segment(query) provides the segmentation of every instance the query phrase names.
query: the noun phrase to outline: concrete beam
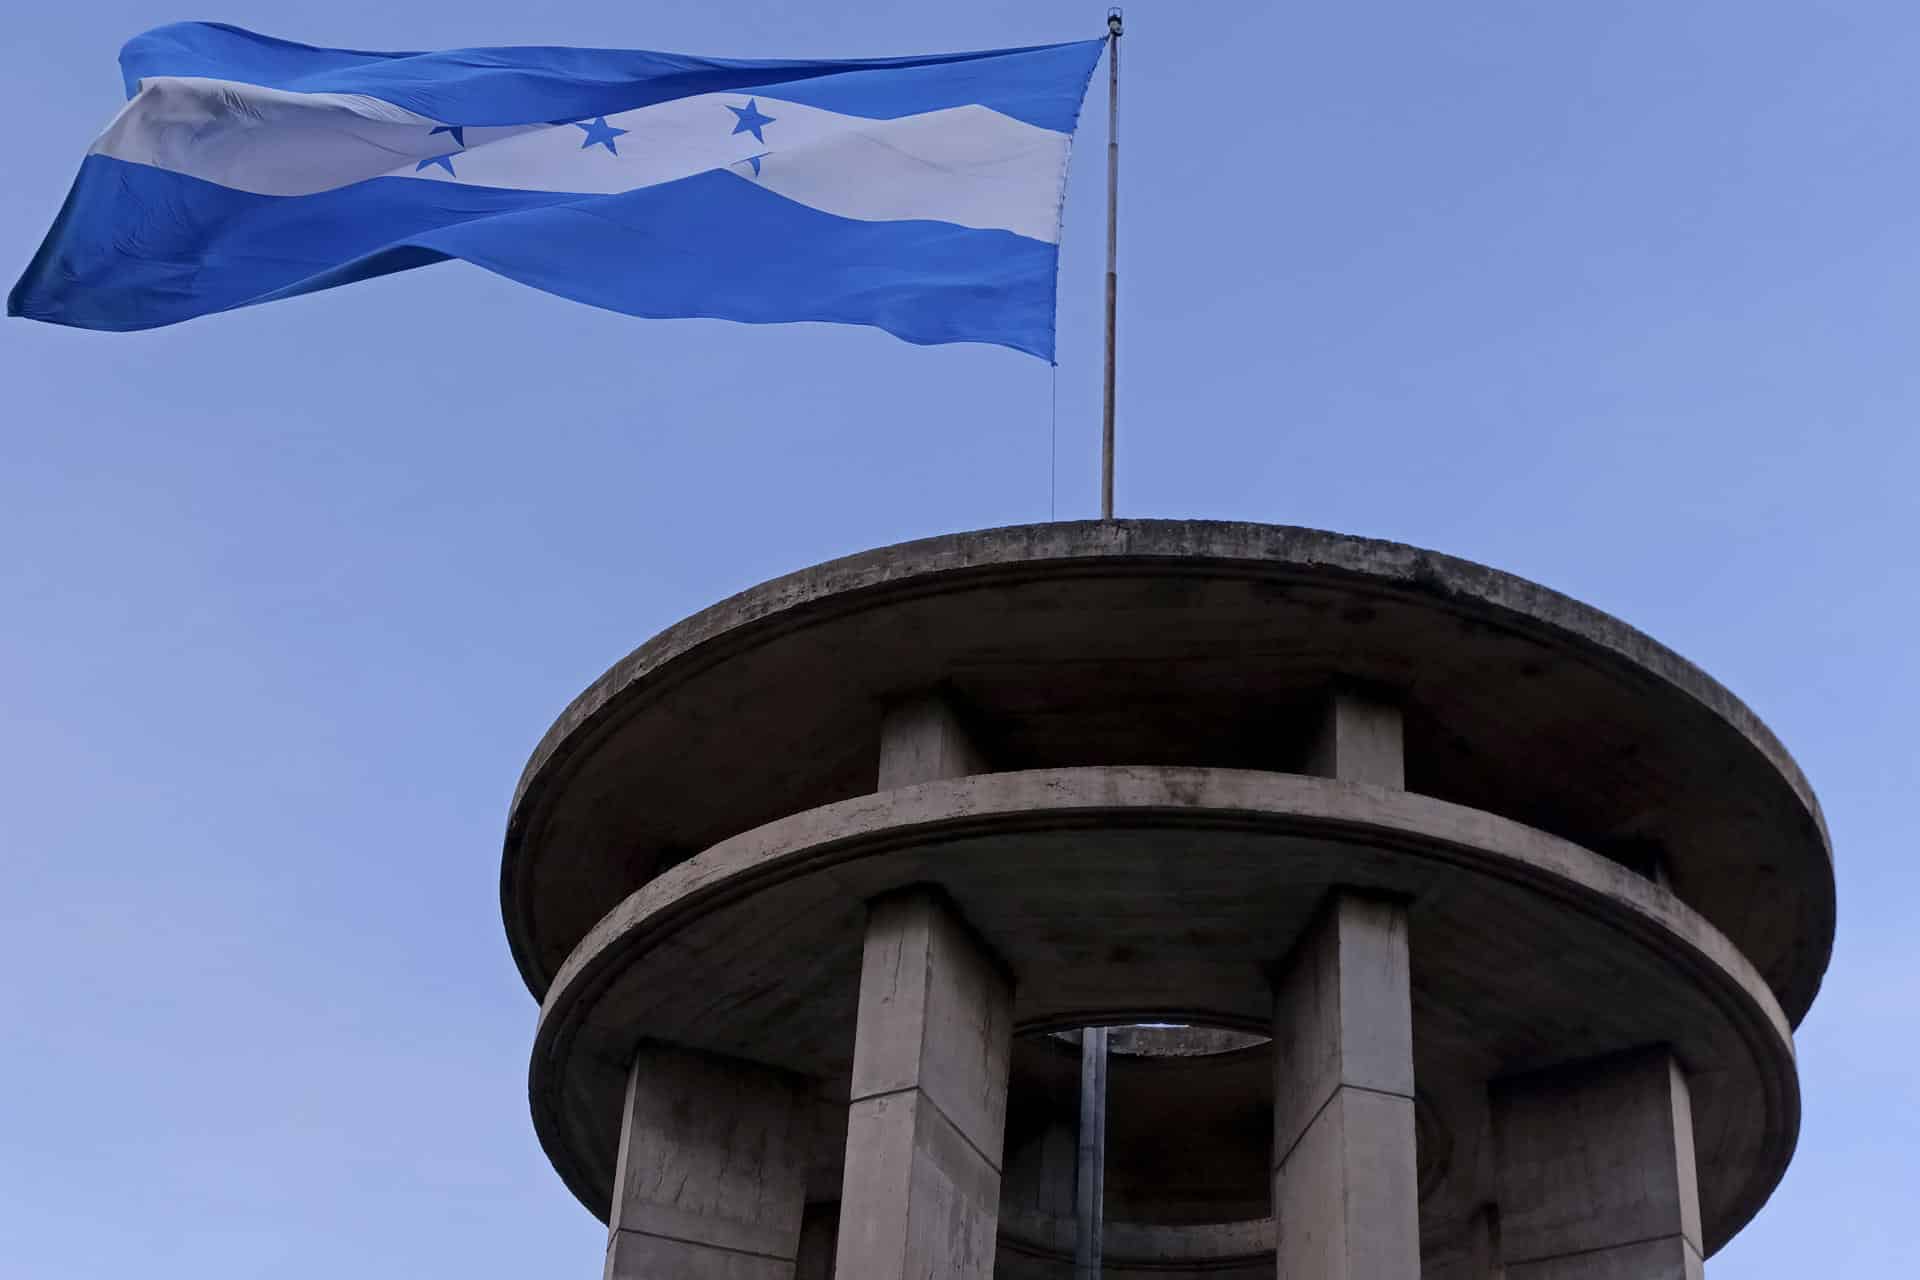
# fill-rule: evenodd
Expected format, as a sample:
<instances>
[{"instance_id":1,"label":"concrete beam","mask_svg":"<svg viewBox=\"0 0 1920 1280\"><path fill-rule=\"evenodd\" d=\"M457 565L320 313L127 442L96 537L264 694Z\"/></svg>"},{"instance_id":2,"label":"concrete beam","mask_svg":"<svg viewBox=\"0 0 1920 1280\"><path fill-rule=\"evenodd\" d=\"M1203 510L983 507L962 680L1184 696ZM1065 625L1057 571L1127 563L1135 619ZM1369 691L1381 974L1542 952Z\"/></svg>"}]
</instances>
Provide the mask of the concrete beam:
<instances>
[{"instance_id":1,"label":"concrete beam","mask_svg":"<svg viewBox=\"0 0 1920 1280\"><path fill-rule=\"evenodd\" d=\"M986 759L964 726L950 698L939 692L927 692L894 702L883 712L877 790L884 791L917 783L964 776L989 771Z\"/></svg>"},{"instance_id":2,"label":"concrete beam","mask_svg":"<svg viewBox=\"0 0 1920 1280\"><path fill-rule=\"evenodd\" d=\"M1374 695L1342 686L1328 693L1322 719L1305 771L1310 775L1405 789L1403 722L1399 707Z\"/></svg>"},{"instance_id":3,"label":"concrete beam","mask_svg":"<svg viewBox=\"0 0 1920 1280\"><path fill-rule=\"evenodd\" d=\"M1276 1068L1273 1197L1277 1226L1277 1268L1279 1276L1337 1280L1418 1280L1420 1265L1409 959L1404 907L1337 891L1291 957L1276 986L1273 1038Z\"/></svg>"},{"instance_id":4,"label":"concrete beam","mask_svg":"<svg viewBox=\"0 0 1920 1280\"><path fill-rule=\"evenodd\" d=\"M878 899L870 907L861 974L836 1275L864 1280L991 1280L997 1228L1011 1042L1013 983L936 890L910 889Z\"/></svg>"},{"instance_id":5,"label":"concrete beam","mask_svg":"<svg viewBox=\"0 0 1920 1280\"><path fill-rule=\"evenodd\" d=\"M650 1044L642 1048L629 1072L604 1275L606 1280L793 1280L804 1199L809 1120L801 1089L793 1077L758 1065Z\"/></svg>"},{"instance_id":6,"label":"concrete beam","mask_svg":"<svg viewBox=\"0 0 1920 1280\"><path fill-rule=\"evenodd\" d=\"M1502 1245L1507 1280L1697 1280L1703 1275L1700 1216L1689 1089L1684 1073L1670 1050L1657 1048L1497 1082L1492 1091Z\"/></svg>"}]
</instances>

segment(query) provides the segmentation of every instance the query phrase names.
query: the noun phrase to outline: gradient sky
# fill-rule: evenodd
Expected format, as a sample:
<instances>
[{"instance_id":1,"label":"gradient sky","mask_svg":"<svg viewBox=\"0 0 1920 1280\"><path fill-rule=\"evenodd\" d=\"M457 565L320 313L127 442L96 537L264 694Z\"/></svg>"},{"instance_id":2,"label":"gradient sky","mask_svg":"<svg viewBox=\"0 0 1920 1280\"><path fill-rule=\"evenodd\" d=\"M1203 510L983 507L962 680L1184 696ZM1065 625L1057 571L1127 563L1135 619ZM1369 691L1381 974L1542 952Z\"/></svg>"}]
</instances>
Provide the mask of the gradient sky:
<instances>
[{"instance_id":1,"label":"gradient sky","mask_svg":"<svg viewBox=\"0 0 1920 1280\"><path fill-rule=\"evenodd\" d=\"M0 951L0 1274L100 1277L597 1276L602 1230L567 1194L533 1141L523 1088L535 1008L511 966L497 913L497 860L509 791L533 743L573 694L654 630L739 588L829 556L944 531L1093 513L1098 442L1103 70L1088 105L1063 252L1056 493L1050 492L1051 370L1038 360L987 347L915 348L868 329L635 320L583 308L454 263L140 335L0 323L0 800L6 811ZM1806 1111L1796 1163L1766 1209L1709 1267L1718 1280L1920 1273L1920 1012L1915 945L1916 471L1920 464L1920 5L1869 0L1360 3L1307 5L1134 3L1125 58L1120 513L1287 522L1410 541L1512 570L1614 612L1698 662L1751 704L1795 753L1825 803L1840 872L1840 935L1825 989L1799 1034ZM1037 43L1099 34L1104 6L986 0L949 6L861 2L231 3L214 13L123 0L13 7L6 22L0 266L25 266L90 140L119 107L118 43L162 21L212 17L307 42L383 49L526 43L628 46L739 56L862 56Z\"/></svg>"}]
</instances>

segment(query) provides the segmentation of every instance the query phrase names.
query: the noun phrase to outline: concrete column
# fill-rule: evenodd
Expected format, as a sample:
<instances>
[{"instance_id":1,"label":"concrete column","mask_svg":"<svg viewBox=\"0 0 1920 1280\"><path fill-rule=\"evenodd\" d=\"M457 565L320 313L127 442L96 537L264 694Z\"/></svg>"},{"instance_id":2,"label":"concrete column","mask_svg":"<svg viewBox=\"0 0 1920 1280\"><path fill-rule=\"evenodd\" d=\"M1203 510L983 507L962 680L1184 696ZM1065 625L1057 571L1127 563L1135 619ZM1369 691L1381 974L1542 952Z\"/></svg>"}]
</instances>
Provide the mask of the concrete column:
<instances>
[{"instance_id":1,"label":"concrete column","mask_svg":"<svg viewBox=\"0 0 1920 1280\"><path fill-rule=\"evenodd\" d=\"M1289 1280L1418 1280L1420 1260L1408 942L1404 907L1348 893L1336 893L1293 954L1276 984L1273 1039L1276 1067L1274 1206L1277 1223L1277 1272Z\"/></svg>"},{"instance_id":2,"label":"concrete column","mask_svg":"<svg viewBox=\"0 0 1920 1280\"><path fill-rule=\"evenodd\" d=\"M612 1207L605 1280L793 1280L804 1201L810 1122L800 1084L787 1075L758 1065L662 1046L643 1046L629 1074Z\"/></svg>"},{"instance_id":3,"label":"concrete column","mask_svg":"<svg viewBox=\"0 0 1920 1280\"><path fill-rule=\"evenodd\" d=\"M937 891L911 889L876 900L870 907L861 977L836 1275L861 1280L991 1280L1000 1193L1011 1038L1012 983Z\"/></svg>"},{"instance_id":4,"label":"concrete column","mask_svg":"<svg viewBox=\"0 0 1920 1280\"><path fill-rule=\"evenodd\" d=\"M1659 1048L1497 1082L1492 1091L1502 1248L1506 1280L1699 1280L1703 1274L1700 1219L1688 1085L1681 1069L1669 1051Z\"/></svg>"},{"instance_id":5,"label":"concrete column","mask_svg":"<svg viewBox=\"0 0 1920 1280\"><path fill-rule=\"evenodd\" d=\"M1402 714L1397 706L1369 694L1340 686L1329 693L1306 770L1311 775L1404 789L1405 779Z\"/></svg>"},{"instance_id":6,"label":"concrete column","mask_svg":"<svg viewBox=\"0 0 1920 1280\"><path fill-rule=\"evenodd\" d=\"M1100 1280L1103 1265L1106 1140L1109 1052L1107 1027L1089 1027L1082 1030L1079 1120L1075 1187L1076 1251L1076 1280Z\"/></svg>"},{"instance_id":7,"label":"concrete column","mask_svg":"<svg viewBox=\"0 0 1920 1280\"><path fill-rule=\"evenodd\" d=\"M988 771L987 761L967 731L950 699L940 693L928 692L895 702L883 713L877 789L882 791L923 782L963 776Z\"/></svg>"}]
</instances>

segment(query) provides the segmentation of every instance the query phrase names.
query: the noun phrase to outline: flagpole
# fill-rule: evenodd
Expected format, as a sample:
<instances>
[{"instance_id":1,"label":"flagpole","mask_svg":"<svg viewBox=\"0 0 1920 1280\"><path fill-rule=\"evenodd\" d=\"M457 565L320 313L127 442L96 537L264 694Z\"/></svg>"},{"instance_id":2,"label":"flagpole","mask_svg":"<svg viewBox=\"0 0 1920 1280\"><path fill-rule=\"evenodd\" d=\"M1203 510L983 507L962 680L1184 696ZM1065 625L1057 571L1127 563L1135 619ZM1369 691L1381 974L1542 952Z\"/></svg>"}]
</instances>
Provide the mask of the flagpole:
<instances>
[{"instance_id":1,"label":"flagpole","mask_svg":"<svg viewBox=\"0 0 1920 1280\"><path fill-rule=\"evenodd\" d=\"M1114 484L1116 356L1118 147L1119 41L1123 31L1122 10L1115 6L1108 13L1110 82L1107 187L1107 214L1104 402L1102 470L1102 519L1111 520L1114 515Z\"/></svg>"}]
</instances>

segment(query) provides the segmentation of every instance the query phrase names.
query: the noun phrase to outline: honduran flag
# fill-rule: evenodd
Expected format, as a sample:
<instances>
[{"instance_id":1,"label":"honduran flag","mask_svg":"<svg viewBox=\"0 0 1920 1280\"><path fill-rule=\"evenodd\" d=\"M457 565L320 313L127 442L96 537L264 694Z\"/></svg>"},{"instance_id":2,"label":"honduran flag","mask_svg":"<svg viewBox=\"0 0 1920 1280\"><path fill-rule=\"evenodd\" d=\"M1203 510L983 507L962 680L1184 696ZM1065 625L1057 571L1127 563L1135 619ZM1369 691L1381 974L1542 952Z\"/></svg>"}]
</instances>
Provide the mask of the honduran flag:
<instances>
[{"instance_id":1,"label":"honduran flag","mask_svg":"<svg viewBox=\"0 0 1920 1280\"><path fill-rule=\"evenodd\" d=\"M57 221L7 301L10 314L100 330L144 329L457 257L567 298L638 316L865 323L914 343L990 342L1053 359L1057 248L1070 142L1102 40L1009 50L854 61L724 60L638 51L534 47L395 53L312 48L216 24L184 23L136 36L120 54L129 103L92 146Z\"/></svg>"}]
</instances>

